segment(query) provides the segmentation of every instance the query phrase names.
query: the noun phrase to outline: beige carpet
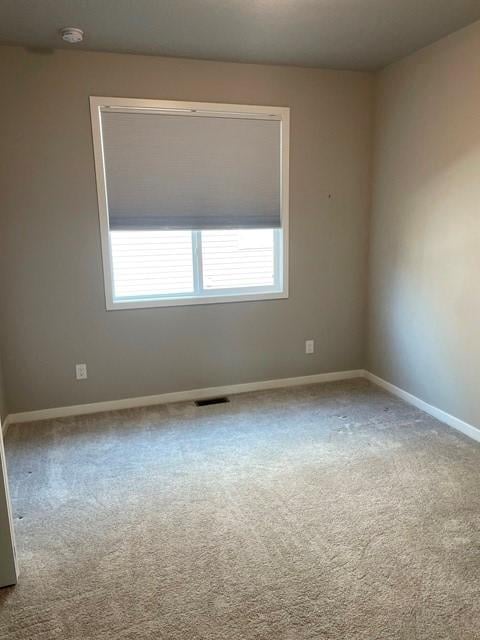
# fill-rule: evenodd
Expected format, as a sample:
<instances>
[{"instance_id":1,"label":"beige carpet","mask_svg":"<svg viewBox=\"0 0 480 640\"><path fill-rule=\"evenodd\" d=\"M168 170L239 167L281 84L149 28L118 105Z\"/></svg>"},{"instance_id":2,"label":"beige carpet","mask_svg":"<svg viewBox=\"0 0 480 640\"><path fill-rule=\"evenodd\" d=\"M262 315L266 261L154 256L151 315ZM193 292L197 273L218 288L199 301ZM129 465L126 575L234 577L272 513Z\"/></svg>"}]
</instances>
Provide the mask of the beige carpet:
<instances>
[{"instance_id":1,"label":"beige carpet","mask_svg":"<svg viewBox=\"0 0 480 640\"><path fill-rule=\"evenodd\" d=\"M0 638L41 640L140 639L179 640L471 640L480 638L480 446L362 380L233 397L230 404L198 408L189 403L12 426L6 443L22 576L18 587L0 590Z\"/></svg>"}]
</instances>

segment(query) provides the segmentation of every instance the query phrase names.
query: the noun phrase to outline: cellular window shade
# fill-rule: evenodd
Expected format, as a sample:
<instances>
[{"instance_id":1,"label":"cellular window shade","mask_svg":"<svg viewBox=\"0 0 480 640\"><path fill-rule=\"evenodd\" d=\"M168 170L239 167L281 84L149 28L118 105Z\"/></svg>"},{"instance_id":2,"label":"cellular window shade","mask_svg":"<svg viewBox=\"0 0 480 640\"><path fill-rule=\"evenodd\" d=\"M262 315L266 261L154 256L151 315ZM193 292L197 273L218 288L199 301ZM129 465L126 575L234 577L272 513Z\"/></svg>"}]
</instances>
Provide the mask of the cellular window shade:
<instances>
[{"instance_id":1,"label":"cellular window shade","mask_svg":"<svg viewBox=\"0 0 480 640\"><path fill-rule=\"evenodd\" d=\"M144 229L180 229L277 228L281 226L280 203L280 121L273 120L233 117L221 117L104 111L102 115L102 130L110 230Z\"/></svg>"}]
</instances>

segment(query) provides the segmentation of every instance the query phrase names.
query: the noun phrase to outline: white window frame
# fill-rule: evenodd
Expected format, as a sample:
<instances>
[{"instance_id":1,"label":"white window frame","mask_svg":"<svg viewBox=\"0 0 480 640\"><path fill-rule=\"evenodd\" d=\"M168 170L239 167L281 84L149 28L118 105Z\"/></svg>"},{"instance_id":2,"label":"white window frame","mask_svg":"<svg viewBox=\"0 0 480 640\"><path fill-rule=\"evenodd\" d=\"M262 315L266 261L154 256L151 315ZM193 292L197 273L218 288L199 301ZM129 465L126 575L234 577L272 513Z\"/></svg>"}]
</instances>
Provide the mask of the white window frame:
<instances>
[{"instance_id":1,"label":"white window frame","mask_svg":"<svg viewBox=\"0 0 480 640\"><path fill-rule=\"evenodd\" d=\"M280 299L288 298L289 199L289 125L290 109L286 107L259 106L215 103L190 102L91 96L90 101L91 119L99 216L106 305L106 310L112 310L191 305ZM276 280L273 287L260 287L245 289L209 291L200 295L201 289L196 280L193 294L166 295L153 298L142 298L116 301L113 294L113 265L110 235L101 118L101 112L106 110L125 112L157 111L182 115L229 117L236 117L259 119L271 119L280 121L281 139L281 183L280 187L281 229L274 231L275 250L274 255L278 263L275 267ZM199 231L192 230L192 251L201 251Z\"/></svg>"}]
</instances>

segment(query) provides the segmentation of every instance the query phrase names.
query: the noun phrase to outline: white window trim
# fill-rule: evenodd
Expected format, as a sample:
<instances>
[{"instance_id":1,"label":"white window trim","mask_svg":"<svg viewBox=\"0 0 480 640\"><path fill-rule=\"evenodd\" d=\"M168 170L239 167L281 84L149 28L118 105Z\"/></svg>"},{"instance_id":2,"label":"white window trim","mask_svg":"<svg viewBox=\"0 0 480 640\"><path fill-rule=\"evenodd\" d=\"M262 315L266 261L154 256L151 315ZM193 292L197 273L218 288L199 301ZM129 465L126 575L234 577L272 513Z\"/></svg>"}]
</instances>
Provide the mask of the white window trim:
<instances>
[{"instance_id":1,"label":"white window trim","mask_svg":"<svg viewBox=\"0 0 480 640\"><path fill-rule=\"evenodd\" d=\"M98 204L106 305L106 310L112 310L223 303L283 299L288 298L288 289L289 205L289 128L290 108L282 107L213 103L187 102L91 96L90 105ZM198 116L234 117L236 113L243 118L280 120L281 126L281 230L282 243L275 257L280 260L283 268L274 270L280 274L281 282L277 283L278 291L270 289L236 293L227 290L200 296L182 296L151 299L140 299L129 301L115 301L113 294L112 252L111 250L101 120L101 114L104 110L127 111L158 111Z\"/></svg>"}]
</instances>

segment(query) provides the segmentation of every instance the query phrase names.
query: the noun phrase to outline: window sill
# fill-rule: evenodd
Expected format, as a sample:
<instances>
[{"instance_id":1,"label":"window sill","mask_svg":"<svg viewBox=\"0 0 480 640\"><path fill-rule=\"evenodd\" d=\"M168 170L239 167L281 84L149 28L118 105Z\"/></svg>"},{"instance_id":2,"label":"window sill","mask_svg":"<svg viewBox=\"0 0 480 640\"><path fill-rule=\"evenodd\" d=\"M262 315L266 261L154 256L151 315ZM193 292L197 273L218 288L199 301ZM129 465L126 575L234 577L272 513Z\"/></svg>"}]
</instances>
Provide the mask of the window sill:
<instances>
[{"instance_id":1,"label":"window sill","mask_svg":"<svg viewBox=\"0 0 480 640\"><path fill-rule=\"evenodd\" d=\"M107 311L115 311L125 309L134 309L201 305L210 304L227 303L265 301L281 299L288 299L288 291L280 291L278 292L266 292L246 294L222 295L214 295L198 297L183 297L156 299L143 299L124 301L107 301L106 307Z\"/></svg>"}]
</instances>

